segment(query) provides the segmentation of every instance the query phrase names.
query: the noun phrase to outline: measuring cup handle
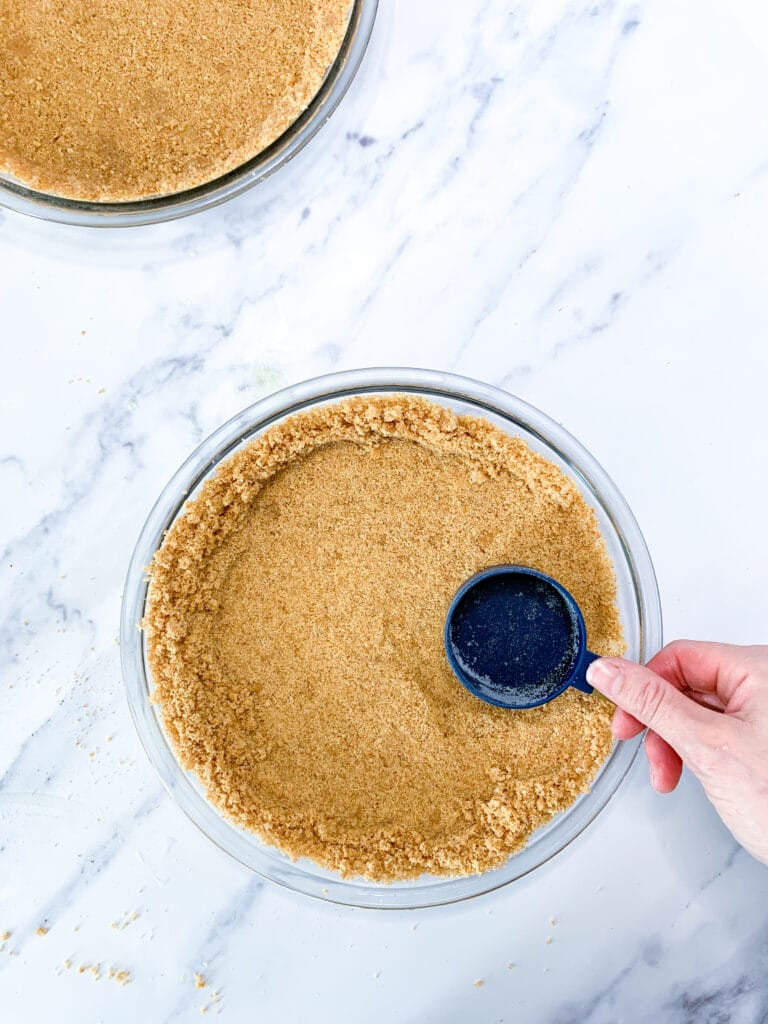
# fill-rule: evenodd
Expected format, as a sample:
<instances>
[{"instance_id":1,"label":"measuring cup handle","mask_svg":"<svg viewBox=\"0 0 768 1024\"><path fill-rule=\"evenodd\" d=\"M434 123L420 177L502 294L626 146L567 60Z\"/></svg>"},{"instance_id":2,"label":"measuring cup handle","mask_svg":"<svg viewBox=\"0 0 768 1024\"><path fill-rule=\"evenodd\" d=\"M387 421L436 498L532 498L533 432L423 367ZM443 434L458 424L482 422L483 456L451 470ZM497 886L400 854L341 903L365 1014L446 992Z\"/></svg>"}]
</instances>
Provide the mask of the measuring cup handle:
<instances>
[{"instance_id":1,"label":"measuring cup handle","mask_svg":"<svg viewBox=\"0 0 768 1024\"><path fill-rule=\"evenodd\" d=\"M587 669L592 662L598 659L601 656L585 650L576 667L573 679L570 685L582 692L589 694L593 692L593 688L586 682L586 673Z\"/></svg>"}]
</instances>

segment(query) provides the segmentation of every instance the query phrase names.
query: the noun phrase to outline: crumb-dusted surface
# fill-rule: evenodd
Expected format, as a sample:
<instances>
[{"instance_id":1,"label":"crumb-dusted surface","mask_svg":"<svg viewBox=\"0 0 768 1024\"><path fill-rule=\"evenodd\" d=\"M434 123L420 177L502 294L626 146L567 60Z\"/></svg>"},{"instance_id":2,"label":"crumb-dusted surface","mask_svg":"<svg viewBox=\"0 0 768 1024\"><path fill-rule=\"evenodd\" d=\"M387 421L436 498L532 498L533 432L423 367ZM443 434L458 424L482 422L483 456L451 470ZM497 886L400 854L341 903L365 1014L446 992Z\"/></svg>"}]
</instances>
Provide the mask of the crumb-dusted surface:
<instances>
[{"instance_id":1,"label":"crumb-dusted surface","mask_svg":"<svg viewBox=\"0 0 768 1024\"><path fill-rule=\"evenodd\" d=\"M155 698L182 765L197 772L211 800L227 815L293 856L305 856L345 874L384 880L434 874L466 874L489 869L523 846L532 832L583 793L610 749L610 706L599 697L569 691L545 707L513 713L484 704L465 692L445 660L442 633L448 603L462 581L481 568L501 562L527 563L557 578L573 593L585 616L590 648L606 655L624 651L613 572L594 514L559 469L483 419L459 416L422 399L398 396L354 399L299 414L271 428L225 463L171 528L153 562L146 620Z\"/></svg>"},{"instance_id":2,"label":"crumb-dusted surface","mask_svg":"<svg viewBox=\"0 0 768 1024\"><path fill-rule=\"evenodd\" d=\"M0 168L35 188L67 197L92 200L126 200L171 193L207 182L249 160L280 136L309 104L341 47L352 0L69 0L65 4L41 0L0 0Z\"/></svg>"}]
</instances>

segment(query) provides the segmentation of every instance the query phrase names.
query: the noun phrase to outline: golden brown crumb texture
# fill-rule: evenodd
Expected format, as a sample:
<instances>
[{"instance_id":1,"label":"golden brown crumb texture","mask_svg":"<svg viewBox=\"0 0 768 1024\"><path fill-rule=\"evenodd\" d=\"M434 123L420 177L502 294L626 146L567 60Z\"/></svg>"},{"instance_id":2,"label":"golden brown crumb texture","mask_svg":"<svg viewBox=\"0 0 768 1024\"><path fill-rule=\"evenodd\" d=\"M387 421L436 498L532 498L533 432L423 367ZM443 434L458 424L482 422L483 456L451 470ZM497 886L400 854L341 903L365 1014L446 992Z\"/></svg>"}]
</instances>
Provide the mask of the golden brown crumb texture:
<instances>
[{"instance_id":1,"label":"golden brown crumb texture","mask_svg":"<svg viewBox=\"0 0 768 1024\"><path fill-rule=\"evenodd\" d=\"M70 0L64 4L47 0L0 0L0 169L39 190L71 198L91 200L127 200L177 192L208 181L246 162L278 138L310 103L340 49L348 23L352 0Z\"/></svg>"},{"instance_id":2,"label":"golden brown crumb texture","mask_svg":"<svg viewBox=\"0 0 768 1024\"><path fill-rule=\"evenodd\" d=\"M590 649L609 656L624 652L614 573L592 509L558 468L484 419L459 415L418 397L356 397L293 416L270 428L223 464L172 526L153 561L146 619L150 665L164 724L183 766L197 773L210 799L224 814L293 857L305 856L342 874L380 880L475 873L498 866L548 820L585 792L611 747L609 702L570 690L544 708L511 712L475 700L455 679L445 657L442 638L445 613L458 586L476 570L498 563L528 564L562 581L584 610Z\"/></svg>"}]
</instances>

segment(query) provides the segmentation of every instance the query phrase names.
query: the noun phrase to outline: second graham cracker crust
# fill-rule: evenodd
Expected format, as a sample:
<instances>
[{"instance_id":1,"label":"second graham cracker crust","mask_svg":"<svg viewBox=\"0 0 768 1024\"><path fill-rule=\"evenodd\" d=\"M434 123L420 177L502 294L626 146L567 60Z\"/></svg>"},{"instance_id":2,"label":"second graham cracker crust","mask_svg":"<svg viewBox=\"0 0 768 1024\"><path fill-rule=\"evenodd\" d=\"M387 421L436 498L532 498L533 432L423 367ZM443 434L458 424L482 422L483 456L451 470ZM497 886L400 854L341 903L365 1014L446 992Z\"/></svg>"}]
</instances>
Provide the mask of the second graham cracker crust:
<instances>
[{"instance_id":1,"label":"second graham cracker crust","mask_svg":"<svg viewBox=\"0 0 768 1024\"><path fill-rule=\"evenodd\" d=\"M483 704L459 685L446 661L441 632L449 602L460 584L479 569L498 563L528 564L562 581L584 611L590 649L609 656L624 652L614 572L594 514L571 481L554 465L483 419L458 415L417 397L358 397L298 414L270 428L222 465L170 529L154 559L145 621L155 698L181 764L198 775L210 800L226 815L293 857L305 857L345 875L385 881L422 875L465 875L497 867L541 826L585 792L609 752L611 707L603 698L570 690L545 707L513 712Z\"/></svg>"},{"instance_id":2,"label":"second graham cracker crust","mask_svg":"<svg viewBox=\"0 0 768 1024\"><path fill-rule=\"evenodd\" d=\"M349 20L351 0L66 0L0 0L0 168L30 187L72 199L126 201L179 192L210 181L243 164L276 140L310 104L341 47Z\"/></svg>"}]
</instances>

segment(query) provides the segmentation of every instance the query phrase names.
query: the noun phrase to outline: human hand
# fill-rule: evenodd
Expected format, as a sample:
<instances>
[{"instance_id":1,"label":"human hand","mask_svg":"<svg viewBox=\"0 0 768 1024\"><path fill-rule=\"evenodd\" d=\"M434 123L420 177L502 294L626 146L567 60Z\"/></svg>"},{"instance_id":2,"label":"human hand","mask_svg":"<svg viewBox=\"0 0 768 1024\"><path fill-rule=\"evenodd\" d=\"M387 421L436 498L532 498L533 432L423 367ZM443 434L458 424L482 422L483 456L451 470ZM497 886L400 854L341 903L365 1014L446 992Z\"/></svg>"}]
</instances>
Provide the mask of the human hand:
<instances>
[{"instance_id":1,"label":"human hand","mask_svg":"<svg viewBox=\"0 0 768 1024\"><path fill-rule=\"evenodd\" d=\"M697 777L723 821L736 838L754 857L768 864L768 646L741 646L691 641L677 641L666 646L644 667L617 657L595 660L587 671L588 682L617 705L611 730L618 739L631 739L648 726L645 744L653 786L660 794L673 791L680 778L684 762Z\"/></svg>"}]
</instances>

